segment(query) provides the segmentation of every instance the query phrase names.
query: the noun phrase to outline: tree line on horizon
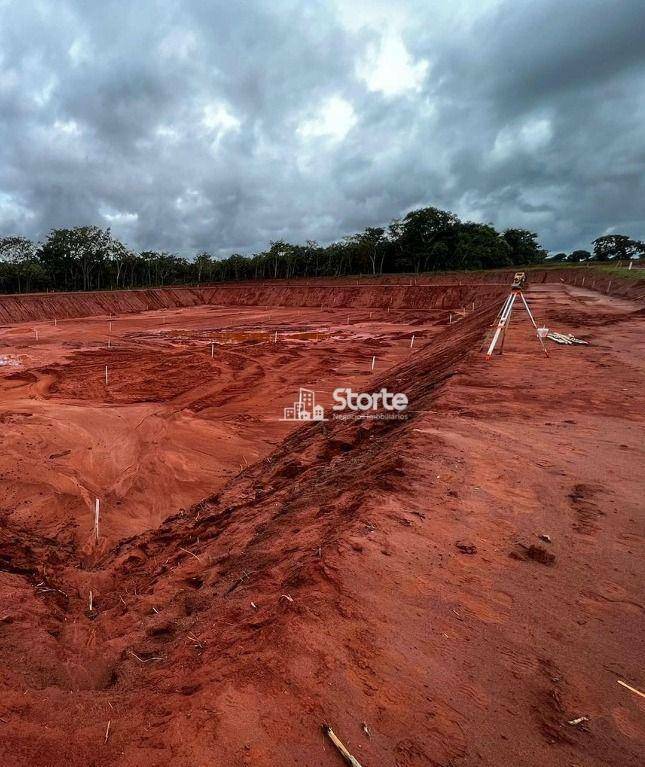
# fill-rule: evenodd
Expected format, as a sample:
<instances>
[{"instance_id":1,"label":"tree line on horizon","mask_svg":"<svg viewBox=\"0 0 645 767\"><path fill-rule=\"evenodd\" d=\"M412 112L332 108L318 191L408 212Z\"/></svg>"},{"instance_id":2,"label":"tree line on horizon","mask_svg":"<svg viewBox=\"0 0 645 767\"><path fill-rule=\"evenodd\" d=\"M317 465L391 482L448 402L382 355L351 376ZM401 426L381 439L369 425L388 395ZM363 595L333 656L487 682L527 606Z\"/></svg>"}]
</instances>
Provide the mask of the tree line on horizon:
<instances>
[{"instance_id":1,"label":"tree line on horizon","mask_svg":"<svg viewBox=\"0 0 645 767\"><path fill-rule=\"evenodd\" d=\"M347 276L361 274L419 273L433 271L487 269L539 264L545 261L547 253L539 244L537 234L524 229L511 228L500 233L490 224L463 222L454 214L430 206L409 212L386 227L368 227L362 232L324 246L312 240L300 245L277 240L265 251L246 256L235 254L219 259L203 251L192 260L164 251L134 251L114 237L110 230L93 226L53 229L42 244L17 235L0 237L0 292L62 291L137 288L210 282ZM624 235L608 235L594 240L594 254L581 250L550 257L556 261L607 260L645 255L645 245Z\"/></svg>"},{"instance_id":2,"label":"tree line on horizon","mask_svg":"<svg viewBox=\"0 0 645 767\"><path fill-rule=\"evenodd\" d=\"M550 262L561 262L578 263L588 261L608 262L614 260L621 261L645 257L645 242L633 239L626 235L618 234L611 234L599 237L593 241L593 253L582 249L573 251L569 254L562 252L557 253L549 257Z\"/></svg>"}]
</instances>

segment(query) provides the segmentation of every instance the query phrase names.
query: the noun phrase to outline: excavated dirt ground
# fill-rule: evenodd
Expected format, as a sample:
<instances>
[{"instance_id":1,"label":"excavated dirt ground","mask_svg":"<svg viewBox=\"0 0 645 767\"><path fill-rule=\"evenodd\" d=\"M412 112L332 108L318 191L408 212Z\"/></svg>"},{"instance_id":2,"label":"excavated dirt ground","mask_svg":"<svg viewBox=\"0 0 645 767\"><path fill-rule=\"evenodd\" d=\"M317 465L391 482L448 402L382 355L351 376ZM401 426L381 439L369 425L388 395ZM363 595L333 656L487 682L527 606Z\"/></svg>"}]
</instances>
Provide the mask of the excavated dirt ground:
<instances>
[{"instance_id":1,"label":"excavated dirt ground","mask_svg":"<svg viewBox=\"0 0 645 767\"><path fill-rule=\"evenodd\" d=\"M110 320L106 317L14 325L0 330L0 352L11 364L0 368L2 451L0 458L0 518L11 524L81 547L92 540L94 498L99 497L103 506L102 543L108 547L122 538L155 527L169 515L210 495L244 467L267 455L295 426L280 420L285 407L294 403L300 386L313 389L324 406L330 404L332 388L341 384L361 391L372 382L371 359L376 355L375 374L408 358L446 323L450 313L345 309L325 312L303 308L202 307L132 315Z\"/></svg>"},{"instance_id":2,"label":"excavated dirt ground","mask_svg":"<svg viewBox=\"0 0 645 767\"><path fill-rule=\"evenodd\" d=\"M562 284L544 284L527 294L540 320L589 340L591 346L550 346L546 360L522 313L515 313L503 355L485 363L479 347L498 307L494 302L447 326L446 311L233 307L207 306L119 317L99 317L0 328L0 394L0 763L20 767L175 765L339 765L342 760L320 728L328 722L363 766L640 765L645 741L645 699L617 682L645 691L643 461L645 354L641 304ZM383 386L409 396L408 420L330 421L300 426L278 420L301 386L313 388L327 407L335 385L371 392ZM102 498L100 542L92 540L93 498Z\"/></svg>"}]
</instances>

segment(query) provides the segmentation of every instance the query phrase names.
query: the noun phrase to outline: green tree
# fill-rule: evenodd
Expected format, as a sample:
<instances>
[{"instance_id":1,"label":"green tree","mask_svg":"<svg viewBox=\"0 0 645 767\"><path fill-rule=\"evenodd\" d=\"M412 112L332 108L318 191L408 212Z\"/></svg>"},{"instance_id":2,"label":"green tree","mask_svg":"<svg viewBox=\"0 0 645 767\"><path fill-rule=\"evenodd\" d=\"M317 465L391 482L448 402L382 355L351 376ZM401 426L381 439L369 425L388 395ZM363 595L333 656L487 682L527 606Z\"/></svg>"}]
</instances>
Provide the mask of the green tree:
<instances>
[{"instance_id":1,"label":"green tree","mask_svg":"<svg viewBox=\"0 0 645 767\"><path fill-rule=\"evenodd\" d=\"M638 253L638 244L628 236L620 234L611 234L602 236L593 241L594 249L594 258L598 261L607 261L611 259L627 259Z\"/></svg>"},{"instance_id":2,"label":"green tree","mask_svg":"<svg viewBox=\"0 0 645 767\"><path fill-rule=\"evenodd\" d=\"M272 276L276 279L280 276L284 276L285 269L285 265L287 254L291 246L287 243L283 241L272 241L267 256L272 268Z\"/></svg>"},{"instance_id":3,"label":"green tree","mask_svg":"<svg viewBox=\"0 0 645 767\"><path fill-rule=\"evenodd\" d=\"M567 258L567 261L574 262L580 262L589 260L591 257L591 253L588 251L583 249L574 250Z\"/></svg>"},{"instance_id":4,"label":"green tree","mask_svg":"<svg viewBox=\"0 0 645 767\"><path fill-rule=\"evenodd\" d=\"M51 231L46 241L41 247L38 254L41 264L53 276L56 283L70 289L81 287L84 291L101 287L101 278L104 268L108 262L114 245L109 229L104 230L94 226L84 226L71 229L56 229Z\"/></svg>"},{"instance_id":5,"label":"green tree","mask_svg":"<svg viewBox=\"0 0 645 767\"><path fill-rule=\"evenodd\" d=\"M464 223L459 225L455 250L455 265L459 268L492 268L511 265L512 263L510 246L504 237L500 236L493 226L474 223Z\"/></svg>"},{"instance_id":6,"label":"green tree","mask_svg":"<svg viewBox=\"0 0 645 767\"><path fill-rule=\"evenodd\" d=\"M233 274L233 278L236 282L243 278L246 270L247 261L244 257L239 254L234 254L229 257L228 261L231 267Z\"/></svg>"},{"instance_id":7,"label":"green tree","mask_svg":"<svg viewBox=\"0 0 645 767\"><path fill-rule=\"evenodd\" d=\"M35 260L35 256L36 248L32 241L24 237L16 235L0 238L0 258L9 265L6 275L15 280L18 293L24 289L29 291L29 285L31 281L30 276L33 280L33 270L29 271Z\"/></svg>"},{"instance_id":8,"label":"green tree","mask_svg":"<svg viewBox=\"0 0 645 767\"><path fill-rule=\"evenodd\" d=\"M441 252L445 257L445 249L436 247L441 243L453 239L459 219L452 213L432 207L428 207L409 212L404 218L400 226L400 246L411 262L413 269L416 273L423 271L428 267L435 269L442 265L438 256Z\"/></svg>"},{"instance_id":9,"label":"green tree","mask_svg":"<svg viewBox=\"0 0 645 767\"><path fill-rule=\"evenodd\" d=\"M210 254L206 252L202 252L197 255L194 263L197 273L197 282L201 283L203 277L209 278L211 273L212 263Z\"/></svg>"},{"instance_id":10,"label":"green tree","mask_svg":"<svg viewBox=\"0 0 645 767\"><path fill-rule=\"evenodd\" d=\"M125 273L127 265L133 256L132 252L122 243L115 239L111 239L108 245L106 256L107 263L111 268L111 276L113 279L113 284L118 290L121 285L121 280Z\"/></svg>"},{"instance_id":11,"label":"green tree","mask_svg":"<svg viewBox=\"0 0 645 767\"><path fill-rule=\"evenodd\" d=\"M385 229L378 227L368 227L361 233L346 238L347 245L352 254L354 264L360 272L369 272L375 275L382 271L382 267L384 252L383 248Z\"/></svg>"},{"instance_id":12,"label":"green tree","mask_svg":"<svg viewBox=\"0 0 645 767\"><path fill-rule=\"evenodd\" d=\"M503 234L503 238L509 246L511 262L514 265L525 265L539 263L545 260L547 253L540 246L538 242L538 235L527 230L523 229L506 229Z\"/></svg>"}]
</instances>

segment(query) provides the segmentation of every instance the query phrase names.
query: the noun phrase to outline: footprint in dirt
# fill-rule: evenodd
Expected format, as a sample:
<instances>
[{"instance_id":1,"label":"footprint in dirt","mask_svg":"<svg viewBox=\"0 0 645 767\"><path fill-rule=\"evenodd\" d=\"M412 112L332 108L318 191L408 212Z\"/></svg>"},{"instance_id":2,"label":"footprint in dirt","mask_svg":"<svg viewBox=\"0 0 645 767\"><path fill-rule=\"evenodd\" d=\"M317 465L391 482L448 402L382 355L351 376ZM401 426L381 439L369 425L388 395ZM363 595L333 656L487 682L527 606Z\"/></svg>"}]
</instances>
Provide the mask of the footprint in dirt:
<instances>
[{"instance_id":1,"label":"footprint in dirt","mask_svg":"<svg viewBox=\"0 0 645 767\"><path fill-rule=\"evenodd\" d=\"M598 532L600 528L598 521L604 514L593 499L603 489L598 486L583 483L575 484L568 496L570 505L574 512L575 518L573 525L574 530L579 533L585 535L592 535Z\"/></svg>"}]
</instances>

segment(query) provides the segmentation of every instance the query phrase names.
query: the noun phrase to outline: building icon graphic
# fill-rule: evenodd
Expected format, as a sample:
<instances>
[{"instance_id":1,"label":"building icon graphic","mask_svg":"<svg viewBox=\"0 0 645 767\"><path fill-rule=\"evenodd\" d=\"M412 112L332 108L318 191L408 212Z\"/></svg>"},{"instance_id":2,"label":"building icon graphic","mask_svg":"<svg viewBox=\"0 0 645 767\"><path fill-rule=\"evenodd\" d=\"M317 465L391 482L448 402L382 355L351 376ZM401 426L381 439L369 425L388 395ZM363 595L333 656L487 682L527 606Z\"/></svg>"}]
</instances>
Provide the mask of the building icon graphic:
<instances>
[{"instance_id":1,"label":"building icon graphic","mask_svg":"<svg viewBox=\"0 0 645 767\"><path fill-rule=\"evenodd\" d=\"M324 421L324 410L322 406L315 404L315 395L314 391L300 387L299 392L299 396L298 401L294 402L293 406L285 407L283 420L288 421Z\"/></svg>"}]
</instances>

